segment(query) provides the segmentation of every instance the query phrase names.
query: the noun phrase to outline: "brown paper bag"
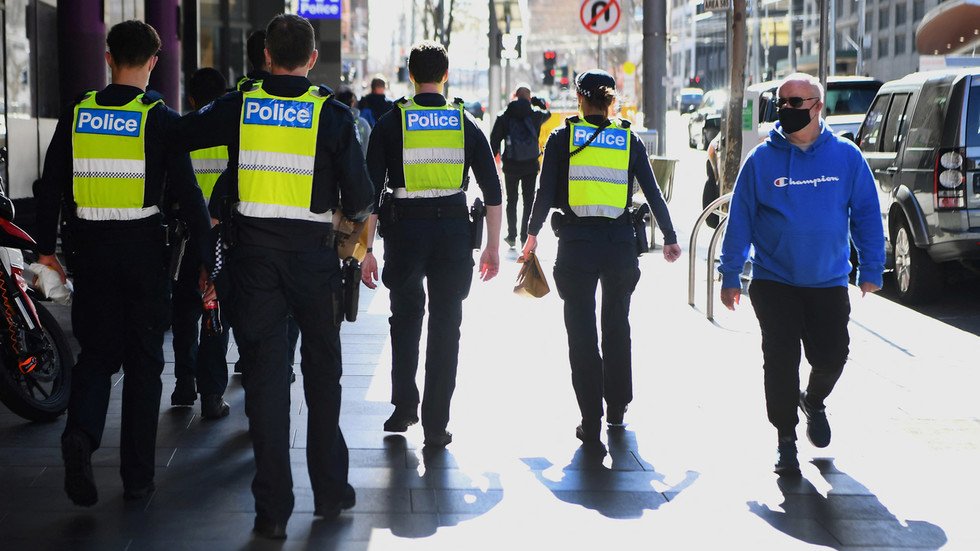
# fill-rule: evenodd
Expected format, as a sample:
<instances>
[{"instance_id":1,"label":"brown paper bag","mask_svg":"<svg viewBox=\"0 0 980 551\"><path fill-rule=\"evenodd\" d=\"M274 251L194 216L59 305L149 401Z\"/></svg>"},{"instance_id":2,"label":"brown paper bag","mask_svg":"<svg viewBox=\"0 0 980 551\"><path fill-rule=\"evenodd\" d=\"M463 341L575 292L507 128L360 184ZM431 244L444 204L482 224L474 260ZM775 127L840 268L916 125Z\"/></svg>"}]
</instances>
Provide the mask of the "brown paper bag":
<instances>
[{"instance_id":1,"label":"brown paper bag","mask_svg":"<svg viewBox=\"0 0 980 551\"><path fill-rule=\"evenodd\" d=\"M536 255L530 253L526 259L519 259L523 266L518 275L517 283L514 289L515 294L536 298L541 298L550 292L550 288Z\"/></svg>"},{"instance_id":2,"label":"brown paper bag","mask_svg":"<svg viewBox=\"0 0 980 551\"><path fill-rule=\"evenodd\" d=\"M363 260L364 252L357 249L363 233L366 242L366 224L363 222L356 222L343 217L335 215L334 227L335 235L335 240L338 256L342 260L351 257L356 257L359 261Z\"/></svg>"}]
</instances>

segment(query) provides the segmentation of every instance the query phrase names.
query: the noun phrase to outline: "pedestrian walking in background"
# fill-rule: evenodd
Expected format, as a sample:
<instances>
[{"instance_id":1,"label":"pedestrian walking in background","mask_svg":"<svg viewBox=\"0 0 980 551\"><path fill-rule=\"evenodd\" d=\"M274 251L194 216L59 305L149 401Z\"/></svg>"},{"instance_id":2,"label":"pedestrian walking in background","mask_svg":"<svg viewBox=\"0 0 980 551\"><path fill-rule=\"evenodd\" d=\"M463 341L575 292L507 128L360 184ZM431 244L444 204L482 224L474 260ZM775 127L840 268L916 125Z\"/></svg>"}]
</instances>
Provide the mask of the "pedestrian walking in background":
<instances>
[{"instance_id":1,"label":"pedestrian walking in background","mask_svg":"<svg viewBox=\"0 0 980 551\"><path fill-rule=\"evenodd\" d=\"M362 117L358 108L356 98L352 90L348 86L337 90L336 98L340 103L349 106L355 122L356 136L366 156L367 148L371 131L371 125Z\"/></svg>"},{"instance_id":2,"label":"pedestrian walking in background","mask_svg":"<svg viewBox=\"0 0 980 551\"><path fill-rule=\"evenodd\" d=\"M269 539L286 538L286 524L294 508L290 454L290 371L282 360L287 353L287 318L291 313L302 332L301 363L308 419L307 464L313 492L314 515L330 520L355 505L355 491L348 482L349 455L339 424L342 367L339 326L342 315L340 263L334 245L333 212L339 209L351 220L363 220L371 210L374 190L366 171L349 108L332 99L329 88L314 85L306 78L318 59L314 29L307 19L290 14L274 17L266 29L266 51L272 74L258 83L246 81L241 90L219 98L207 109L188 114L180 122L175 141L188 150L227 144L234 174L227 196L235 206L230 276L235 301L232 319L243 366L242 384L257 470L252 485L256 511L254 532Z\"/></svg>"},{"instance_id":3,"label":"pedestrian walking in background","mask_svg":"<svg viewBox=\"0 0 980 551\"><path fill-rule=\"evenodd\" d=\"M521 246L527 241L527 231L538 173L540 169L540 149L539 138L542 125L552 116L544 101L537 97L532 97L529 87L522 85L517 88L514 94L515 98L495 120L490 137L491 146L494 157L500 155L506 190L507 233L504 240L511 248L515 247L517 236L517 206L519 194L522 201L522 213L520 229ZM500 147L503 141L504 145L502 156Z\"/></svg>"},{"instance_id":4,"label":"pedestrian walking in background","mask_svg":"<svg viewBox=\"0 0 980 551\"><path fill-rule=\"evenodd\" d=\"M378 263L372 252L378 218L385 243L383 282L391 293L392 400L395 410L383 426L386 432L404 432L419 420L419 405L421 400L424 441L426 446L444 447L453 440L447 428L450 418L450 402L455 388L463 301L469 294L473 273L474 226L470 223L465 192L471 167L486 203L487 242L479 263L483 281L493 278L499 270L499 236L501 217L501 196L498 176L486 137L464 109L460 98L450 102L442 95L448 77L449 57L444 47L436 42L424 41L413 46L409 59L409 74L415 86L415 96L398 100L396 108L381 118L372 132L366 164L377 189L375 211L368 223L368 249L362 265L362 281L372 290L378 278ZM428 292L428 338L426 349L424 397L420 400L416 379L423 319L426 308L426 284Z\"/></svg>"},{"instance_id":5,"label":"pedestrian walking in background","mask_svg":"<svg viewBox=\"0 0 980 551\"><path fill-rule=\"evenodd\" d=\"M371 92L362 96L357 106L360 111L361 116L366 119L373 128L382 117L394 108L394 102L386 96L387 83L383 76L377 75L371 82Z\"/></svg>"},{"instance_id":6,"label":"pedestrian walking in background","mask_svg":"<svg viewBox=\"0 0 980 551\"><path fill-rule=\"evenodd\" d=\"M847 289L852 241L858 253L857 281L863 295L881 288L884 262L884 236L874 178L859 149L849 140L835 136L821 117L825 92L818 79L802 73L788 76L777 91L778 122L766 141L750 152L736 180L719 269L723 278L721 301L732 311L739 300L744 263L752 246L752 281L748 292L761 328L765 393L768 418L777 431L778 455L774 470L781 475L800 475L796 437L799 407L807 418L807 437L819 449L830 445L831 433L824 403L841 375L849 350L848 322L850 307ZM800 343L812 368L806 388L800 391Z\"/></svg>"},{"instance_id":7,"label":"pedestrian walking in background","mask_svg":"<svg viewBox=\"0 0 980 551\"><path fill-rule=\"evenodd\" d=\"M123 368L122 426L119 445L124 499L143 499L154 491L156 440L162 384L164 334L170 325L170 286L161 201L165 191L179 203L194 243L205 244L210 225L202 194L195 181L190 158L174 147L168 136L179 115L164 105L162 95L145 90L162 44L156 30L144 22L131 20L114 25L108 34L106 60L111 70L111 84L102 90L83 93L60 118L46 155L43 176L36 188L39 262L65 274L55 252L60 217L66 217L70 239L75 291L72 308L72 327L82 349L72 372L72 386L67 419L61 442L65 471L65 492L76 505L92 506L99 500L90 457L101 444L112 385L111 376ZM184 261L199 268L205 251L189 250Z\"/></svg>"},{"instance_id":8,"label":"pedestrian walking in background","mask_svg":"<svg viewBox=\"0 0 980 551\"><path fill-rule=\"evenodd\" d=\"M586 444L599 444L605 399L607 424L621 427L628 406L632 399L631 342L629 316L631 297L640 276L638 261L638 239L631 211L633 182L638 182L664 236L663 257L671 263L681 255L667 207L655 178L643 143L630 129L629 122L607 117L616 98L614 78L603 70L592 70L581 73L575 81L579 109L582 115L566 119L566 124L552 133L546 145L539 188L536 195L523 254L525 258L536 250L538 235L550 210L554 207L561 210L558 234L558 252L554 270L555 285L563 302L573 386L581 414L581 421L575 435ZM602 287L601 324L601 345L596 329L596 286Z\"/></svg>"}]
</instances>

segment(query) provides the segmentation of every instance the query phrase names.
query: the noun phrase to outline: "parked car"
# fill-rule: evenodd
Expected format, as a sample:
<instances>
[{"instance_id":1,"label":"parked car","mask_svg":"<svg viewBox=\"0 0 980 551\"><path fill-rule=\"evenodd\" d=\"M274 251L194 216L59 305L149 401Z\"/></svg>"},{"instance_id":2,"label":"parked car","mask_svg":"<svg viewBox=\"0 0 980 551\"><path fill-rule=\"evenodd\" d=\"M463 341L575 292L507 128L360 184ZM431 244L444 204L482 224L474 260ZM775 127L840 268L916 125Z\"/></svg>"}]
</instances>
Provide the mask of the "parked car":
<instances>
[{"instance_id":1,"label":"parked car","mask_svg":"<svg viewBox=\"0 0 980 551\"><path fill-rule=\"evenodd\" d=\"M688 123L689 146L698 149L706 149L712 138L720 132L722 114L728 101L728 91L723 89L717 89L707 92L704 96L702 101L697 110L690 115Z\"/></svg>"},{"instance_id":2,"label":"parked car","mask_svg":"<svg viewBox=\"0 0 980 551\"><path fill-rule=\"evenodd\" d=\"M701 104L704 93L702 89L698 88L682 88L680 92L678 93L675 105L678 111L683 114L693 111Z\"/></svg>"},{"instance_id":3,"label":"parked car","mask_svg":"<svg viewBox=\"0 0 980 551\"><path fill-rule=\"evenodd\" d=\"M948 269L957 264L975 265L980 257L980 67L917 73L886 83L878 92L856 139L872 170L877 184L886 239L887 267L891 268L899 301L910 303L927 301L943 289Z\"/></svg>"}]
</instances>

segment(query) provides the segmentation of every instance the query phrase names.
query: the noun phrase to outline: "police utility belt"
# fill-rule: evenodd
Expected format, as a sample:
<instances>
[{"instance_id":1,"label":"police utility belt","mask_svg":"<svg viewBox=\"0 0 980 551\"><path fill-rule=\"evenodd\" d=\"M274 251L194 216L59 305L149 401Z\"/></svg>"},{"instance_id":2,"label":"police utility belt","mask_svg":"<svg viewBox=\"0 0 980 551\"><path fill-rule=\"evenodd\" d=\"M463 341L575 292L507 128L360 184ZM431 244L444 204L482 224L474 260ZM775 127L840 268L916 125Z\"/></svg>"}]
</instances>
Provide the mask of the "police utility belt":
<instances>
[{"instance_id":1,"label":"police utility belt","mask_svg":"<svg viewBox=\"0 0 980 551\"><path fill-rule=\"evenodd\" d=\"M579 217L558 211L553 212L550 220L552 229L556 237L560 236L561 227L569 225L578 226L590 226L599 227L632 224L636 240L637 257L649 252L651 239L647 232L652 216L651 209L647 203L643 203L640 207L629 209L626 213L615 219L600 217Z\"/></svg>"},{"instance_id":2,"label":"police utility belt","mask_svg":"<svg viewBox=\"0 0 980 551\"><path fill-rule=\"evenodd\" d=\"M394 200L398 195L397 190L393 192L389 190L383 193L380 207L378 233L383 238L389 235L394 224L401 220L465 219L469 219L473 249L481 249L483 240L483 224L486 213L485 206L480 198L475 199L474 204L468 209L465 204L451 205L422 205L406 204L402 201Z\"/></svg>"}]
</instances>

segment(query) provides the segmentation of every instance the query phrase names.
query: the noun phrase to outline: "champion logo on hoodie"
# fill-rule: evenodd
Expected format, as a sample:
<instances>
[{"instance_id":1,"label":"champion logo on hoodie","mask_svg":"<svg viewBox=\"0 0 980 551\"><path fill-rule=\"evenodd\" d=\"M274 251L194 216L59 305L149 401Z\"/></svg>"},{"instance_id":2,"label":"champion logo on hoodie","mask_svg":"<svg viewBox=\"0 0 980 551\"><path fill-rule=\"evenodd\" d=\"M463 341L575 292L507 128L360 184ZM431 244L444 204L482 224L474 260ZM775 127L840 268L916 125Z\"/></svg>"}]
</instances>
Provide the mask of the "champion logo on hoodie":
<instances>
[{"instance_id":1,"label":"champion logo on hoodie","mask_svg":"<svg viewBox=\"0 0 980 551\"><path fill-rule=\"evenodd\" d=\"M780 188L790 185L810 185L817 187L820 183L829 182L835 182L840 181L840 178L833 176L821 176L816 178L804 180L794 180L788 177L781 177L774 180L773 183L775 187Z\"/></svg>"}]
</instances>

